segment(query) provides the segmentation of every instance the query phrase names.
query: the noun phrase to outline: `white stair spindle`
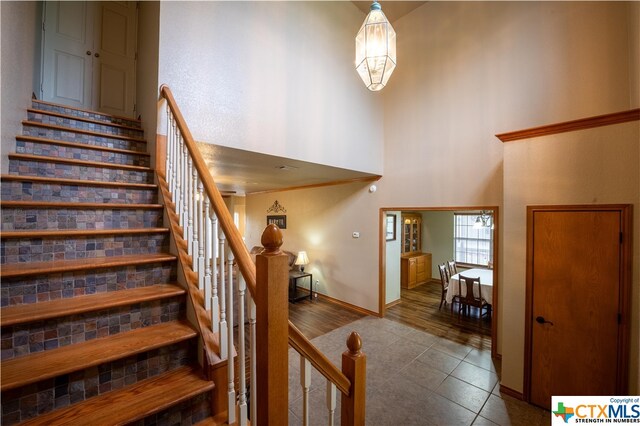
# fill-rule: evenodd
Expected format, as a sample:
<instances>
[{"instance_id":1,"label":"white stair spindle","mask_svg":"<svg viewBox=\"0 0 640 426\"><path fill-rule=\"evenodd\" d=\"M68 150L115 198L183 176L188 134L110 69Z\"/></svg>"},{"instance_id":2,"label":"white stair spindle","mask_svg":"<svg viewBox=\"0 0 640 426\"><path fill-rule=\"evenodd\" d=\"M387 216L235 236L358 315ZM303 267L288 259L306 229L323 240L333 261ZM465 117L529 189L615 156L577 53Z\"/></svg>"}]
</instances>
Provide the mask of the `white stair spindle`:
<instances>
[{"instance_id":1,"label":"white stair spindle","mask_svg":"<svg viewBox=\"0 0 640 426\"><path fill-rule=\"evenodd\" d=\"M188 229L187 211L188 199L187 201L188 191L188 151L186 146L183 142L183 146L182 155L183 156L182 163L182 184L181 182L182 189L181 198L182 202L181 215L182 216L181 221L183 229L183 238L186 242L187 238L187 227Z\"/></svg>"},{"instance_id":2,"label":"white stair spindle","mask_svg":"<svg viewBox=\"0 0 640 426\"><path fill-rule=\"evenodd\" d=\"M198 223L199 216L198 209L200 205L198 197L198 174L195 165L192 169L192 182L191 197L192 225L191 229L192 233L192 268L194 272L199 273L198 268L198 257L199 243L198 239L199 233L199 221Z\"/></svg>"},{"instance_id":3,"label":"white stair spindle","mask_svg":"<svg viewBox=\"0 0 640 426\"><path fill-rule=\"evenodd\" d=\"M227 338L228 340L227 332L226 309L225 286L226 288L225 263L225 237L224 232L220 229L218 233L219 243L219 284L220 296L219 300L220 304L220 322L219 324L221 359L227 359L228 355L227 349Z\"/></svg>"},{"instance_id":4,"label":"white stair spindle","mask_svg":"<svg viewBox=\"0 0 640 426\"><path fill-rule=\"evenodd\" d=\"M245 337L245 330L244 326L245 320L245 303L246 283L242 275L236 270L236 274L238 282L238 349L239 347L238 356L239 384L239 415L238 424L241 426L247 426L247 409L246 386Z\"/></svg>"},{"instance_id":5,"label":"white stair spindle","mask_svg":"<svg viewBox=\"0 0 640 426\"><path fill-rule=\"evenodd\" d=\"M193 224L193 204L192 187L193 189L192 180L192 168L193 170L192 160L190 155L187 151L187 164L185 184L185 223L186 225L184 229L185 234L184 238L187 242L187 251L189 256L193 256L192 248L193 238L192 230Z\"/></svg>"},{"instance_id":6,"label":"white stair spindle","mask_svg":"<svg viewBox=\"0 0 640 426\"><path fill-rule=\"evenodd\" d=\"M211 238L212 242L211 247L212 251L211 255L212 269L211 280L212 278L211 293L211 306L212 326L212 330L217 333L220 329L220 309L218 293L218 267L217 260L219 251L218 248L218 221L213 209L210 210L211 228L212 233Z\"/></svg>"},{"instance_id":7,"label":"white stair spindle","mask_svg":"<svg viewBox=\"0 0 640 426\"><path fill-rule=\"evenodd\" d=\"M235 423L236 411L235 407L236 403L235 381L234 372L235 371L233 359L234 345L234 308L233 297L234 293L233 288L233 275L234 267L233 262L234 258L233 253L230 252L228 256L227 265L228 276L226 293L227 299L227 306L228 312L227 327L228 331L227 336L227 355L228 393L228 423L230 424Z\"/></svg>"},{"instance_id":8,"label":"white stair spindle","mask_svg":"<svg viewBox=\"0 0 640 426\"><path fill-rule=\"evenodd\" d=\"M311 363L306 358L301 355L300 358L300 384L302 388L302 393L303 415L302 419L303 423L303 426L309 425L309 391L311 379Z\"/></svg>"},{"instance_id":9,"label":"white stair spindle","mask_svg":"<svg viewBox=\"0 0 640 426\"><path fill-rule=\"evenodd\" d=\"M176 213L178 217L180 226L183 226L182 219L182 193L183 171L183 146L184 142L180 134L178 132L177 136L178 140L177 146L176 165L177 165L176 172L176 189L175 198L174 202L176 207Z\"/></svg>"},{"instance_id":10,"label":"white stair spindle","mask_svg":"<svg viewBox=\"0 0 640 426\"><path fill-rule=\"evenodd\" d=\"M202 181L198 178L198 194L197 198L199 203L197 208L198 216L197 220L198 222L198 261L197 266L199 279L198 284L199 289L202 290L204 286L206 274L205 265L205 251L206 227L207 229L206 222L207 218L205 218L204 210L205 206ZM207 300L206 305L210 304ZM205 295L205 300L207 299Z\"/></svg>"},{"instance_id":11,"label":"white stair spindle","mask_svg":"<svg viewBox=\"0 0 640 426\"><path fill-rule=\"evenodd\" d=\"M168 152L171 157L171 172L170 176L171 180L170 190L172 195L172 201L175 201L175 194L176 176L175 172L176 168L176 164L177 158L176 154L177 136L175 130L175 123L174 118L172 113L171 115L171 126L170 130L171 134L171 148Z\"/></svg>"},{"instance_id":12,"label":"white stair spindle","mask_svg":"<svg viewBox=\"0 0 640 426\"><path fill-rule=\"evenodd\" d=\"M250 292L247 292L248 315L249 323L249 339L250 361L250 418L253 426L257 426L257 395L256 362L256 306Z\"/></svg>"},{"instance_id":13,"label":"white stair spindle","mask_svg":"<svg viewBox=\"0 0 640 426\"><path fill-rule=\"evenodd\" d=\"M326 396L326 400L328 412L328 425L333 426L335 421L336 397L336 385L328 379L327 381Z\"/></svg>"},{"instance_id":14,"label":"white stair spindle","mask_svg":"<svg viewBox=\"0 0 640 426\"><path fill-rule=\"evenodd\" d=\"M204 194L204 233L205 241L204 246L205 250L204 255L205 270L204 275L204 282L203 284L205 292L205 310L211 310L212 284L212 275L211 277L212 269L211 269L213 258L213 249L212 244L214 244L212 238L210 208L210 203L208 195Z\"/></svg>"},{"instance_id":15,"label":"white stair spindle","mask_svg":"<svg viewBox=\"0 0 640 426\"><path fill-rule=\"evenodd\" d=\"M165 151L165 179L171 191L171 180L170 176L171 164L171 136L172 138L171 129L171 123L172 119L169 105L168 102L166 106L167 126L166 132Z\"/></svg>"}]
</instances>

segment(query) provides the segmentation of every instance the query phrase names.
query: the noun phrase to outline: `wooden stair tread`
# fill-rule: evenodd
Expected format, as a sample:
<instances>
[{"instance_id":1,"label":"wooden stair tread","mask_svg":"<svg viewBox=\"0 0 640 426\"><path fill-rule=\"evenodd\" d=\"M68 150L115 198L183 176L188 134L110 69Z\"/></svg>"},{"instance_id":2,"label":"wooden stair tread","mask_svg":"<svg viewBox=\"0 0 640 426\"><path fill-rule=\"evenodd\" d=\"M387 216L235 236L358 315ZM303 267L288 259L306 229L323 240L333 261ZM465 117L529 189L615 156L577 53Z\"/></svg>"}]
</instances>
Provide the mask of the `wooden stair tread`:
<instances>
[{"instance_id":1,"label":"wooden stair tread","mask_svg":"<svg viewBox=\"0 0 640 426\"><path fill-rule=\"evenodd\" d=\"M39 352L3 361L0 373L1 391L17 388L29 384L77 371L148 351L196 337L197 333L186 321L171 321L105 337Z\"/></svg>"},{"instance_id":2,"label":"wooden stair tread","mask_svg":"<svg viewBox=\"0 0 640 426\"><path fill-rule=\"evenodd\" d=\"M122 135L116 135L107 133L99 132L77 128L50 124L26 120L22 120L22 126L28 126L46 128L67 132L84 134L93 136L113 139L133 141L137 142L146 143L146 140L143 138L138 138L130 136Z\"/></svg>"},{"instance_id":3,"label":"wooden stair tread","mask_svg":"<svg viewBox=\"0 0 640 426\"><path fill-rule=\"evenodd\" d=\"M104 268L109 268L121 266L138 265L163 262L168 262L176 260L175 256L171 254L161 253L151 253L149 254L143 254L119 256L113 256L67 260L60 260L45 262L34 262L12 263L2 264L0 268L0 278L8 278L24 276L77 271Z\"/></svg>"},{"instance_id":4,"label":"wooden stair tread","mask_svg":"<svg viewBox=\"0 0 640 426\"><path fill-rule=\"evenodd\" d=\"M80 425L104 426L121 425L136 421L166 409L178 403L214 389L214 383L203 378L203 373L198 367L190 366L185 366L157 376L153 377L116 391L112 391L77 404L50 412L23 423L20 425Z\"/></svg>"},{"instance_id":5,"label":"wooden stair tread","mask_svg":"<svg viewBox=\"0 0 640 426\"><path fill-rule=\"evenodd\" d=\"M43 104L77 111L86 112L112 118L124 120L134 122L141 123L141 120L134 118L111 114L77 107L55 103L38 99L32 99L32 102L35 103Z\"/></svg>"},{"instance_id":6,"label":"wooden stair tread","mask_svg":"<svg viewBox=\"0 0 640 426\"><path fill-rule=\"evenodd\" d=\"M28 201L0 201L0 207L5 208L20 208L43 209L160 209L164 207L160 204L145 204L123 203L92 203L70 202L62 201L64 202Z\"/></svg>"},{"instance_id":7,"label":"wooden stair tread","mask_svg":"<svg viewBox=\"0 0 640 426\"><path fill-rule=\"evenodd\" d=\"M147 156L151 155L147 152L143 152L139 151L107 147L95 145L52 139L36 137L32 136L18 135L15 140L30 142L63 146L74 148L102 151L132 155Z\"/></svg>"},{"instance_id":8,"label":"wooden stair tread","mask_svg":"<svg viewBox=\"0 0 640 426\"><path fill-rule=\"evenodd\" d=\"M133 183L121 182L99 181L61 178L55 178L35 176L26 176L5 174L0 176L1 181L17 181L28 182L49 183L65 185L84 186L101 186L106 187L129 188L152 189L157 189L157 185L149 183Z\"/></svg>"},{"instance_id":9,"label":"wooden stair tread","mask_svg":"<svg viewBox=\"0 0 640 426\"><path fill-rule=\"evenodd\" d=\"M9 159L32 161L47 162L83 166L91 167L120 169L127 170L147 172L153 171L150 167L129 165L94 161L80 160L67 158L38 155L14 153L9 154Z\"/></svg>"},{"instance_id":10,"label":"wooden stair tread","mask_svg":"<svg viewBox=\"0 0 640 426\"><path fill-rule=\"evenodd\" d=\"M49 301L5 307L1 309L1 323L3 327L60 317L106 309L183 295L186 291L175 284L157 284L151 286L108 292Z\"/></svg>"},{"instance_id":11,"label":"wooden stair tread","mask_svg":"<svg viewBox=\"0 0 640 426\"><path fill-rule=\"evenodd\" d=\"M129 126L124 124L107 122L94 119L88 117L84 117L65 114L59 112L53 111L44 110L35 108L27 108L27 112L36 114L47 115L61 118L65 118L70 120L81 121L96 124L107 126L122 128L141 132L144 130L139 127ZM104 113L98 113L102 115Z\"/></svg>"},{"instance_id":12,"label":"wooden stair tread","mask_svg":"<svg viewBox=\"0 0 640 426\"><path fill-rule=\"evenodd\" d=\"M72 230L39 230L17 231L2 231L0 234L0 238L4 239L13 238L30 238L34 239L55 237L101 236L110 235L114 235L160 233L169 233L169 228L124 228L122 229L102 229Z\"/></svg>"}]
</instances>

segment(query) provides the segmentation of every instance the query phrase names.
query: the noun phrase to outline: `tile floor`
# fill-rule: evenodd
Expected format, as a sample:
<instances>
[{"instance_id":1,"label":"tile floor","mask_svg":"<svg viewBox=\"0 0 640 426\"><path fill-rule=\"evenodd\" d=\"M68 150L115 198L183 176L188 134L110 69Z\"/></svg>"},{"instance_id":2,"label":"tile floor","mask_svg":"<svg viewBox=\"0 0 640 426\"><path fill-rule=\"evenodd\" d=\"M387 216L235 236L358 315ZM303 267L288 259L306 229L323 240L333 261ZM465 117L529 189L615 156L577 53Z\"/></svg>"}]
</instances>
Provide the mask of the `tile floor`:
<instances>
[{"instance_id":1,"label":"tile floor","mask_svg":"<svg viewBox=\"0 0 640 426\"><path fill-rule=\"evenodd\" d=\"M367 381L366 424L370 426L452 425L545 425L550 423L550 414L546 411L500 393L498 379L499 365L495 366L489 353L443 339L398 323L385 319L366 317L311 340L337 366L341 366L341 354L346 348L346 339L351 331L359 331L363 341L363 350L367 356ZM300 425L302 414L302 393L300 385L300 357L292 348L289 353L289 425ZM310 395L310 425L328 425L328 411L326 407L326 380L312 368ZM338 390L335 424L340 424L340 394Z\"/></svg>"}]
</instances>

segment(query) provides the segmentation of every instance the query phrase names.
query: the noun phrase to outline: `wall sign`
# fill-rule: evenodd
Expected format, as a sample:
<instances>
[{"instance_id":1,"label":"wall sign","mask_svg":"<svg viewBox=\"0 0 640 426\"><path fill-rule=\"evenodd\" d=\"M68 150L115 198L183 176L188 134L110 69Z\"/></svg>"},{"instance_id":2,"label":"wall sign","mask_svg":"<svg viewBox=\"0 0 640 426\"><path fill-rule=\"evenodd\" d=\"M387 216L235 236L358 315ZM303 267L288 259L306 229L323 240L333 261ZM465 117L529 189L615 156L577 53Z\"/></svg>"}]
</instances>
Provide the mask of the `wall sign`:
<instances>
[{"instance_id":1,"label":"wall sign","mask_svg":"<svg viewBox=\"0 0 640 426\"><path fill-rule=\"evenodd\" d=\"M275 224L278 228L282 229L286 229L286 215L268 215L267 218L267 225L271 224Z\"/></svg>"}]
</instances>

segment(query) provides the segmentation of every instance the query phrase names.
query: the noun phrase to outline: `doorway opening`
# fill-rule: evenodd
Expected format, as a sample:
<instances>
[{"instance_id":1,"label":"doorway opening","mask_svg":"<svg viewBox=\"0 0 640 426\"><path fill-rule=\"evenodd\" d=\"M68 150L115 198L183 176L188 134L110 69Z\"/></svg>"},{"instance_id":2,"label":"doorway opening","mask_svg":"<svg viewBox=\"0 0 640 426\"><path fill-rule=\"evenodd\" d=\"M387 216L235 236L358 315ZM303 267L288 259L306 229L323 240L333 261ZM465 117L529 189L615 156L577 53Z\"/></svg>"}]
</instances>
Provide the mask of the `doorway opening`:
<instances>
[{"instance_id":1,"label":"doorway opening","mask_svg":"<svg viewBox=\"0 0 640 426\"><path fill-rule=\"evenodd\" d=\"M379 292L379 311L381 318L387 314L387 310L395 316L401 304L412 307L404 310L414 317L435 327L434 332L446 339L448 334L457 336L451 340L460 340L473 336L479 348L490 349L492 358L499 357L497 353L497 341L499 270L499 206L465 206L461 207L385 207L380 209ZM491 301L491 316L489 321L478 317L480 310L470 309L471 316L466 318L459 317L457 309L452 313L450 303L439 305L442 291L438 265L452 260L456 261L460 271L469 270L472 274L483 268L493 277L492 288L483 287L483 297ZM483 232L473 232L473 238L462 233L465 228L483 228ZM476 241L480 235L490 235L489 242ZM448 333L459 328L461 333ZM413 235L413 225L418 229ZM420 318L421 313L430 318Z\"/></svg>"}]
</instances>

